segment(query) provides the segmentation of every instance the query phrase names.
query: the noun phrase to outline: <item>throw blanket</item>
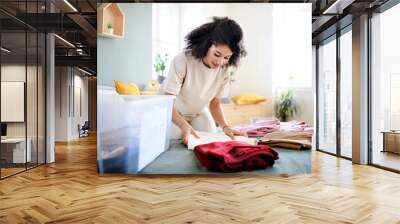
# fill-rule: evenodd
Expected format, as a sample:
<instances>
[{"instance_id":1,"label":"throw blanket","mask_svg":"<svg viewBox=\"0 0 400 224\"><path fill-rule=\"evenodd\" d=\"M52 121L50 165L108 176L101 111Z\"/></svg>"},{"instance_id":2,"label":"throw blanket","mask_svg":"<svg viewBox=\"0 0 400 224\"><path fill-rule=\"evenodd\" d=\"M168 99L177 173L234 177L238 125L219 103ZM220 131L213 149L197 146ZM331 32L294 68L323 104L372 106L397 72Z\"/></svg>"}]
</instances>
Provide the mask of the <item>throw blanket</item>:
<instances>
[{"instance_id":1,"label":"throw blanket","mask_svg":"<svg viewBox=\"0 0 400 224\"><path fill-rule=\"evenodd\" d=\"M258 144L263 145L267 145L271 147L279 147L300 150L307 149L311 149L312 133L308 132L294 132L284 131L280 131L278 132L270 133L265 135L258 143Z\"/></svg>"},{"instance_id":2,"label":"throw blanket","mask_svg":"<svg viewBox=\"0 0 400 224\"><path fill-rule=\"evenodd\" d=\"M275 160L279 159L278 153L267 146L255 146L243 142L233 141L227 142L214 142L196 146L194 150L195 155L202 165L206 167L210 170L225 172L237 172L245 170L248 171L256 169L263 169L273 165Z\"/></svg>"},{"instance_id":3,"label":"throw blanket","mask_svg":"<svg viewBox=\"0 0 400 224\"><path fill-rule=\"evenodd\" d=\"M254 119L251 124L236 126L235 129L244 132L250 137L263 137L265 134L277 131L280 129L280 122L278 119L274 118L269 118L265 119Z\"/></svg>"},{"instance_id":4,"label":"throw blanket","mask_svg":"<svg viewBox=\"0 0 400 224\"><path fill-rule=\"evenodd\" d=\"M306 132L313 133L313 127L307 124L303 121L298 121L294 120L289 122L281 122L275 118L252 118L251 123L249 124L236 126L235 129L246 133L250 137L262 137L269 133L280 131L302 132Z\"/></svg>"},{"instance_id":5,"label":"throw blanket","mask_svg":"<svg viewBox=\"0 0 400 224\"><path fill-rule=\"evenodd\" d=\"M313 133L313 127L312 127L304 122L305 121L300 121L292 120L294 121L286 122L281 122L280 125L280 131L284 131L301 132L308 132Z\"/></svg>"}]
</instances>

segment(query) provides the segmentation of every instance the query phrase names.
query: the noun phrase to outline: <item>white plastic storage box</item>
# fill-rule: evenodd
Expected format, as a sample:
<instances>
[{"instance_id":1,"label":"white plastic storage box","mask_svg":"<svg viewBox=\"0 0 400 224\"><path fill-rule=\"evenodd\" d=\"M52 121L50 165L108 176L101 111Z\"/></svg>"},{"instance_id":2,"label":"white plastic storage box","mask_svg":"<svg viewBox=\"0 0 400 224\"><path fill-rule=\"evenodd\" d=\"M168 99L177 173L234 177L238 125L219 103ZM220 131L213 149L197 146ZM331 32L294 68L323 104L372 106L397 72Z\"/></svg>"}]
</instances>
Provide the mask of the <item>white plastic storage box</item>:
<instances>
[{"instance_id":1,"label":"white plastic storage box","mask_svg":"<svg viewBox=\"0 0 400 224\"><path fill-rule=\"evenodd\" d=\"M123 173L134 174L139 172L169 147L169 138L167 137L171 126L172 114L173 96L143 96L119 95L112 89L98 88L97 149L98 169L100 173Z\"/></svg>"}]
</instances>

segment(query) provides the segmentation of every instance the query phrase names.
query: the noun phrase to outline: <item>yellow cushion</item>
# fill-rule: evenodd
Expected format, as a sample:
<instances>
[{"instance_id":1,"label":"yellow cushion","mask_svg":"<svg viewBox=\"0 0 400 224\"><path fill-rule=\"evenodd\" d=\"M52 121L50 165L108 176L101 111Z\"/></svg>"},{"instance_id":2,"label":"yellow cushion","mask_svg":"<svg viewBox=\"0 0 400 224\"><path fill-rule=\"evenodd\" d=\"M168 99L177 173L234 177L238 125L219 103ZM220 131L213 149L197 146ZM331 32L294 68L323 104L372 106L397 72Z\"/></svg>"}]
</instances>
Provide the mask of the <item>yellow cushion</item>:
<instances>
[{"instance_id":1,"label":"yellow cushion","mask_svg":"<svg viewBox=\"0 0 400 224\"><path fill-rule=\"evenodd\" d=\"M115 80L115 86L117 93L121 94L122 95L140 95L140 91L137 85L135 84L133 84L123 83L117 80Z\"/></svg>"},{"instance_id":2,"label":"yellow cushion","mask_svg":"<svg viewBox=\"0 0 400 224\"><path fill-rule=\"evenodd\" d=\"M149 80L146 87L147 92L151 92L155 93L159 90L160 86L159 82L156 80Z\"/></svg>"},{"instance_id":3,"label":"yellow cushion","mask_svg":"<svg viewBox=\"0 0 400 224\"><path fill-rule=\"evenodd\" d=\"M262 96L252 93L245 93L235 96L232 97L233 102L238 105L255 104L266 101L266 98Z\"/></svg>"}]
</instances>

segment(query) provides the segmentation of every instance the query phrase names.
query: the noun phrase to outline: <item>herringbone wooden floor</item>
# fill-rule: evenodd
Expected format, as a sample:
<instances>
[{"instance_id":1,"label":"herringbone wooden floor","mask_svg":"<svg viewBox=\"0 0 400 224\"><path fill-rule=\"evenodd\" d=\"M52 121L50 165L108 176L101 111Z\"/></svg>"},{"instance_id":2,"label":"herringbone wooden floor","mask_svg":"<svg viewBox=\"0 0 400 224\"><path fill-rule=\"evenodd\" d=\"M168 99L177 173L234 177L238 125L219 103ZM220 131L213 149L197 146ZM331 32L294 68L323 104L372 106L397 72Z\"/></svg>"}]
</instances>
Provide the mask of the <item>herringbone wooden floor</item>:
<instances>
[{"instance_id":1,"label":"herringbone wooden floor","mask_svg":"<svg viewBox=\"0 0 400 224\"><path fill-rule=\"evenodd\" d=\"M99 176L96 169L96 139L92 137L67 144L58 144L56 152L57 163L40 167L7 179L0 181L0 223L180 223L373 223L400 223L400 175L367 166L352 165L349 161L340 159L318 152L313 153L313 175L279 176L204 177L194 176L125 176L121 175Z\"/></svg>"}]
</instances>

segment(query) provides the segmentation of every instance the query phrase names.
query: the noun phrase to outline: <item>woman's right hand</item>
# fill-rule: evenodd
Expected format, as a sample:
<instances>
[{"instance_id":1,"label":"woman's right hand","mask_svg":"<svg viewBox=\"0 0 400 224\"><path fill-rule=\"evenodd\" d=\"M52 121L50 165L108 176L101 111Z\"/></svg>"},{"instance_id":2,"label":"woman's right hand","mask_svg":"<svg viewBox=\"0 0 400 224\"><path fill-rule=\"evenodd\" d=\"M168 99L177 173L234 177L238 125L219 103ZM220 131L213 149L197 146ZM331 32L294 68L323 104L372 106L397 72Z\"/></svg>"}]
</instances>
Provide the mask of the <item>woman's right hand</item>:
<instances>
[{"instance_id":1,"label":"woman's right hand","mask_svg":"<svg viewBox=\"0 0 400 224\"><path fill-rule=\"evenodd\" d=\"M189 140L190 135L192 135L197 138L199 138L199 137L195 131L189 124L186 124L181 127L181 131L182 135L183 143L187 145Z\"/></svg>"}]
</instances>

